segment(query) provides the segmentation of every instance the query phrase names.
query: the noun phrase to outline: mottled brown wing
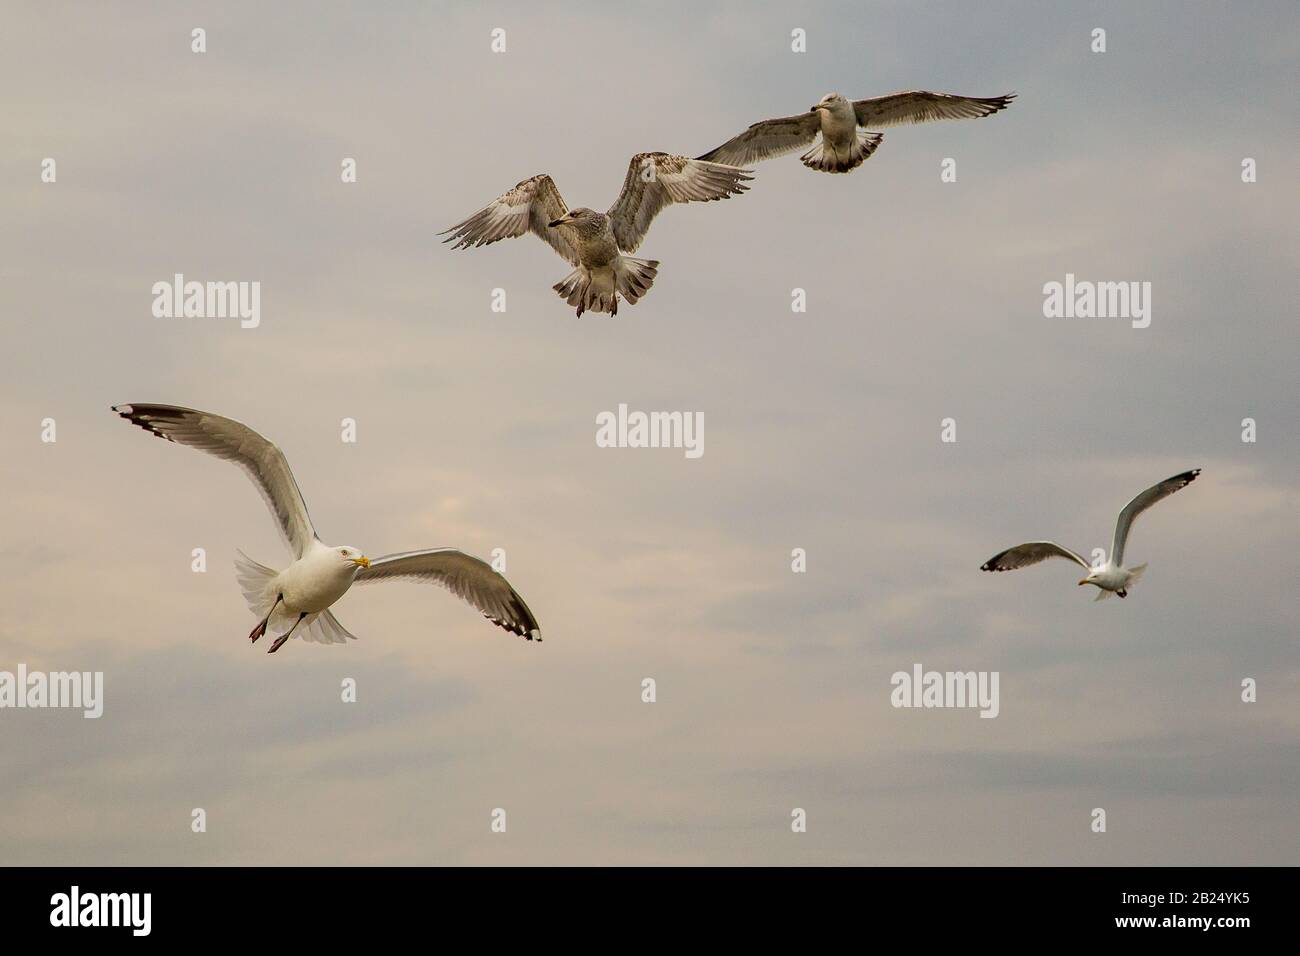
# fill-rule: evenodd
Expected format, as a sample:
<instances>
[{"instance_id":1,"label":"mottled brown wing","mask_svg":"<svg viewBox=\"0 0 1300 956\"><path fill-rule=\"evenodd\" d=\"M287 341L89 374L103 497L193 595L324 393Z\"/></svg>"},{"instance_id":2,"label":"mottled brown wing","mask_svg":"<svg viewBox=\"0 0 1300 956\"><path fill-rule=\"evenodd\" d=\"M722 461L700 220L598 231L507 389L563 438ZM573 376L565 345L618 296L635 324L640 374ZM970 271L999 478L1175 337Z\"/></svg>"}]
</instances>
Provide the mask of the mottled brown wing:
<instances>
[{"instance_id":1,"label":"mottled brown wing","mask_svg":"<svg viewBox=\"0 0 1300 956\"><path fill-rule=\"evenodd\" d=\"M853 101L858 126L874 129L897 125L941 120L984 117L1005 109L1015 97L1014 93L989 98L971 97L928 91L909 91Z\"/></svg>"},{"instance_id":2,"label":"mottled brown wing","mask_svg":"<svg viewBox=\"0 0 1300 956\"><path fill-rule=\"evenodd\" d=\"M548 228L548 223L565 215L568 209L550 175L542 174L521 182L475 214L439 234L447 236L444 242L452 242L454 249L482 246L504 239L518 237L530 232L547 242L561 257L575 266L578 262L577 251L572 242L569 230Z\"/></svg>"},{"instance_id":3,"label":"mottled brown wing","mask_svg":"<svg viewBox=\"0 0 1300 956\"><path fill-rule=\"evenodd\" d=\"M674 203L701 202L725 199L748 190L746 182L753 178L749 171L722 164L656 152L638 154L631 159L620 196L608 212L615 238L621 250L628 253L635 252L643 240L654 217L666 206Z\"/></svg>"},{"instance_id":4,"label":"mottled brown wing","mask_svg":"<svg viewBox=\"0 0 1300 956\"><path fill-rule=\"evenodd\" d=\"M744 131L698 159L735 166L748 166L756 162L784 155L806 147L813 143L820 129L820 119L817 113L810 111L802 114L765 120L752 125Z\"/></svg>"}]
</instances>

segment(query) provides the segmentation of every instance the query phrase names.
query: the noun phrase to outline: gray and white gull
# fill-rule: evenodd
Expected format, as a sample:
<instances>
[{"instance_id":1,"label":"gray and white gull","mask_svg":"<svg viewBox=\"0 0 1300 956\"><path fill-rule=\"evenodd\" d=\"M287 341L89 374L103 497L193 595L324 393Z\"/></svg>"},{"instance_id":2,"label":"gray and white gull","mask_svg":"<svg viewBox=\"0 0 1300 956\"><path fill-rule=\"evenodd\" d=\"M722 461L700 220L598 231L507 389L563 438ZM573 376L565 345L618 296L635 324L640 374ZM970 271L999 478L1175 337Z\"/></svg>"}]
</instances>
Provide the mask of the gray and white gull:
<instances>
[{"instance_id":1,"label":"gray and white gull","mask_svg":"<svg viewBox=\"0 0 1300 956\"><path fill-rule=\"evenodd\" d=\"M329 547L318 538L300 491L281 449L241 422L214 414L177 406L153 404L131 404L112 407L124 419L161 438L195 448L239 465L251 478L268 505L294 558L282 571L266 567L238 552L236 575L249 608L260 620L248 637L254 643L268 631L279 632L267 652L274 653L294 634L314 643L334 644L357 639L337 621L330 608L355 584L405 579L437 583L472 605L496 625L529 640L541 640L539 625L524 601L503 576L482 560L455 549L443 548L392 554L371 560L354 546Z\"/></svg>"},{"instance_id":2,"label":"gray and white gull","mask_svg":"<svg viewBox=\"0 0 1300 956\"><path fill-rule=\"evenodd\" d=\"M1077 585L1094 585L1099 589L1096 602L1107 598L1113 593L1126 598L1128 589L1139 579L1147 567L1146 563L1130 568L1123 565L1125 549L1130 530L1137 516L1153 505L1190 484L1202 471L1198 468L1171 477L1137 494L1120 512L1115 529L1111 553L1100 566L1094 567L1079 554L1052 541L1027 542L1001 552L982 564L981 570L998 572L1019 569L1053 557L1062 557L1076 562L1089 573Z\"/></svg>"}]
</instances>

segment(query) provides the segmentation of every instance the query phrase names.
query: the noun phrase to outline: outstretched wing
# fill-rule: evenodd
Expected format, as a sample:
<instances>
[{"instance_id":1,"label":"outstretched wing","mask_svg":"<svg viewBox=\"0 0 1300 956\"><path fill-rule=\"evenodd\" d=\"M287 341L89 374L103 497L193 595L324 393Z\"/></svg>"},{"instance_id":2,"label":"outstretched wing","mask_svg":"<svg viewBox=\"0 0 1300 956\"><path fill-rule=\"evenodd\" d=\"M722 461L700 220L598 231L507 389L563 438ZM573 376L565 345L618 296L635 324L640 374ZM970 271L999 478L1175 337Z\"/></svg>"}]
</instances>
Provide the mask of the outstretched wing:
<instances>
[{"instance_id":1,"label":"outstretched wing","mask_svg":"<svg viewBox=\"0 0 1300 956\"><path fill-rule=\"evenodd\" d=\"M620 196L608 212L612 229L620 250L630 253L635 251L643 240L654 217L668 204L726 199L749 189L745 183L753 178L749 171L722 164L656 152L638 154L632 157Z\"/></svg>"},{"instance_id":2,"label":"outstretched wing","mask_svg":"<svg viewBox=\"0 0 1300 956\"><path fill-rule=\"evenodd\" d=\"M493 623L529 640L541 640L539 624L524 601L503 576L482 560L455 549L445 548L388 555L371 561L369 568L359 569L353 583L364 583L405 578L432 582L441 585L476 608Z\"/></svg>"},{"instance_id":3,"label":"outstretched wing","mask_svg":"<svg viewBox=\"0 0 1300 956\"><path fill-rule=\"evenodd\" d=\"M301 557L316 535L301 493L283 454L278 447L244 424L215 414L177 406L150 404L115 405L112 410L128 421L162 438L193 447L239 465L251 478L267 503L295 557Z\"/></svg>"},{"instance_id":4,"label":"outstretched wing","mask_svg":"<svg viewBox=\"0 0 1300 956\"><path fill-rule=\"evenodd\" d=\"M577 251L570 239L570 230L547 228L549 223L564 216L569 211L550 175L542 174L525 180L470 217L439 234L447 236L444 242L454 242L453 250L486 245L502 239L518 237L530 232L547 242L560 256L575 266L578 262Z\"/></svg>"},{"instance_id":5,"label":"outstretched wing","mask_svg":"<svg viewBox=\"0 0 1300 956\"><path fill-rule=\"evenodd\" d=\"M1122 564L1124 550L1129 532L1133 522L1139 514L1153 505L1191 483L1202 471L1198 468L1176 475L1145 490L1132 499L1122 510L1118 518L1112 548L1112 562L1117 565Z\"/></svg>"},{"instance_id":6,"label":"outstretched wing","mask_svg":"<svg viewBox=\"0 0 1300 956\"><path fill-rule=\"evenodd\" d=\"M703 161L715 162L735 166L747 166L756 162L784 155L810 145L820 130L820 117L816 112L810 111L805 113L760 121L718 147L697 158Z\"/></svg>"},{"instance_id":7,"label":"outstretched wing","mask_svg":"<svg viewBox=\"0 0 1300 956\"><path fill-rule=\"evenodd\" d=\"M1043 541L1024 543L1000 552L982 565L980 570L989 571L1006 571L1018 569L1035 564L1052 557L1061 557L1074 561L1086 569L1091 570L1090 566L1086 560L1071 550L1053 542Z\"/></svg>"},{"instance_id":8,"label":"outstretched wing","mask_svg":"<svg viewBox=\"0 0 1300 956\"><path fill-rule=\"evenodd\" d=\"M908 91L853 101L858 125L873 129L910 123L919 123L937 120L985 117L1005 109L1015 97L1014 93L988 98L960 96L946 93L925 91Z\"/></svg>"}]
</instances>

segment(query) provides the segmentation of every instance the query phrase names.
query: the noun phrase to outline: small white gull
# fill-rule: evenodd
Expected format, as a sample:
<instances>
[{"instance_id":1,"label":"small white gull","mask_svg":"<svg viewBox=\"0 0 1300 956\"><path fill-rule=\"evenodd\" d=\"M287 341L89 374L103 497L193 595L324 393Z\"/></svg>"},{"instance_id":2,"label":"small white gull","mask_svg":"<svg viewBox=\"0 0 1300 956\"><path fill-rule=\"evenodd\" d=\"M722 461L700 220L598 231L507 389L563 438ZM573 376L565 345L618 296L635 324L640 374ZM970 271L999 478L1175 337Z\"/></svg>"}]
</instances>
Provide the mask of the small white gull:
<instances>
[{"instance_id":1,"label":"small white gull","mask_svg":"<svg viewBox=\"0 0 1300 956\"><path fill-rule=\"evenodd\" d=\"M1146 568L1146 563L1128 569L1123 565L1124 551L1131 526L1138 515L1159 501L1190 484L1202 471L1198 468L1176 475L1145 490L1132 499L1120 512L1115 529L1112 550L1105 563L1096 569L1076 552L1050 541L1027 542L1001 552L980 566L983 571L1005 571L1019 569L1053 557L1062 557L1076 562L1089 572L1077 585L1093 584L1099 589L1096 601L1109 597L1112 592L1123 598L1127 596L1127 589L1139 579Z\"/></svg>"}]
</instances>

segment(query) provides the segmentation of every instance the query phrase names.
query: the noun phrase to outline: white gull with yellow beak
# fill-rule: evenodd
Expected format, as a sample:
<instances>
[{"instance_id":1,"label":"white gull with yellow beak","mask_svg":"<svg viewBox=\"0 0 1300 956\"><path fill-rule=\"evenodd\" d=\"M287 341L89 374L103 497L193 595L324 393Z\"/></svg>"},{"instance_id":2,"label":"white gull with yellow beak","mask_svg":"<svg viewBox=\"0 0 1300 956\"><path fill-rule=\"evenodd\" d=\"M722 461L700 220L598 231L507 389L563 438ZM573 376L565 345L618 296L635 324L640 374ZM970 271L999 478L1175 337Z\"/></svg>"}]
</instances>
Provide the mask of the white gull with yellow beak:
<instances>
[{"instance_id":1,"label":"white gull with yellow beak","mask_svg":"<svg viewBox=\"0 0 1300 956\"><path fill-rule=\"evenodd\" d=\"M280 633L268 650L273 654L295 633L309 641L331 644L355 639L328 610L356 583L406 578L438 583L472 605L495 624L529 640L541 640L539 625L523 600L503 576L482 560L449 547L388 555L372 561L355 546L329 547L317 537L298 487L281 449L244 424L215 414L169 405L133 404L112 407L121 417L157 436L198 449L237 464L249 475L269 506L295 559L287 568L278 572L239 553L236 563L237 578L249 607L260 620L248 637L254 643L269 630Z\"/></svg>"},{"instance_id":2,"label":"white gull with yellow beak","mask_svg":"<svg viewBox=\"0 0 1300 956\"><path fill-rule=\"evenodd\" d=\"M1095 569L1079 554L1052 541L1027 542L1001 552L980 566L983 571L1009 571L1032 565L1052 557L1062 557L1076 562L1088 571L1087 576L1078 582L1079 586L1090 584L1100 589L1095 601L1100 601L1114 593L1125 599L1127 591L1141 576L1147 567L1146 563L1130 568L1123 566L1124 553L1131 526L1138 515L1159 501L1191 483L1201 473L1199 467L1174 476L1147 489L1133 498L1120 512L1115 529L1111 553L1105 563Z\"/></svg>"}]
</instances>

